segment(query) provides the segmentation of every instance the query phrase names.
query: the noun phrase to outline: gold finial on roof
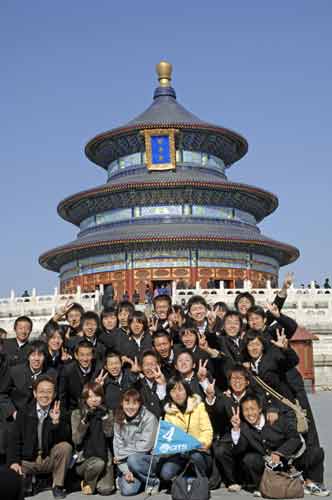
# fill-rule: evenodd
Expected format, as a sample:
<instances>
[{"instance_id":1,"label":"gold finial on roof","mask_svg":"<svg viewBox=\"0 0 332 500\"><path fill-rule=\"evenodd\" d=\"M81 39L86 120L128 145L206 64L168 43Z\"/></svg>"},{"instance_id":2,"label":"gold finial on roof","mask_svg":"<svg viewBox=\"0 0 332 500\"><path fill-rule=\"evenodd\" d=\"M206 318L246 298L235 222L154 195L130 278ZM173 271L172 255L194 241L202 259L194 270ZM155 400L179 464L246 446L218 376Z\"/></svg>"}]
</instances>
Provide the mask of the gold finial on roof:
<instances>
[{"instance_id":1,"label":"gold finial on roof","mask_svg":"<svg viewBox=\"0 0 332 500\"><path fill-rule=\"evenodd\" d=\"M163 61L160 62L160 63L156 65L156 69L158 76L159 83L161 87L170 87L171 85L172 66L169 62Z\"/></svg>"}]
</instances>

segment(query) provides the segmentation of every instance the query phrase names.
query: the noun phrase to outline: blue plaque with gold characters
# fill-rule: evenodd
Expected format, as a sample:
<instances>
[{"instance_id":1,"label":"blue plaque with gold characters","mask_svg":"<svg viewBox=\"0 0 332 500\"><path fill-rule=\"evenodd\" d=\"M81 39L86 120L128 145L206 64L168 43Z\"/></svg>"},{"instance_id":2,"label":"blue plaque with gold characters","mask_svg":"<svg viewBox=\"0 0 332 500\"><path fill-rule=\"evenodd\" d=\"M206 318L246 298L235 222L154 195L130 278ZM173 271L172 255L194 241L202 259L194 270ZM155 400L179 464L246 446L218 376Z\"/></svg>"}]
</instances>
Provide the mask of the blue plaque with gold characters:
<instances>
[{"instance_id":1,"label":"blue plaque with gold characters","mask_svg":"<svg viewBox=\"0 0 332 500\"><path fill-rule=\"evenodd\" d=\"M150 170L167 170L176 168L175 131L175 129L153 129L149 130L144 130L147 168Z\"/></svg>"}]
</instances>

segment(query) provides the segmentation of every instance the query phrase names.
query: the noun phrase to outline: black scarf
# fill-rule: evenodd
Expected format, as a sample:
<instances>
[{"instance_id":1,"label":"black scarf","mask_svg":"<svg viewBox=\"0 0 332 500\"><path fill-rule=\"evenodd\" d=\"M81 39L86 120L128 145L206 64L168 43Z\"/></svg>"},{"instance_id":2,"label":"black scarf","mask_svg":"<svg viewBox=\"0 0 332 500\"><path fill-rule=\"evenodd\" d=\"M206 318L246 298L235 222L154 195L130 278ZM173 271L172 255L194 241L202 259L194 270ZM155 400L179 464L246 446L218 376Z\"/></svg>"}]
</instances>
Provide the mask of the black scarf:
<instances>
[{"instance_id":1,"label":"black scarf","mask_svg":"<svg viewBox=\"0 0 332 500\"><path fill-rule=\"evenodd\" d=\"M103 459L106 463L107 459L107 439L104 434L102 422L102 418L105 414L97 409L92 417L90 421L89 428L85 436L83 444L83 453L85 458L96 457Z\"/></svg>"}]
</instances>

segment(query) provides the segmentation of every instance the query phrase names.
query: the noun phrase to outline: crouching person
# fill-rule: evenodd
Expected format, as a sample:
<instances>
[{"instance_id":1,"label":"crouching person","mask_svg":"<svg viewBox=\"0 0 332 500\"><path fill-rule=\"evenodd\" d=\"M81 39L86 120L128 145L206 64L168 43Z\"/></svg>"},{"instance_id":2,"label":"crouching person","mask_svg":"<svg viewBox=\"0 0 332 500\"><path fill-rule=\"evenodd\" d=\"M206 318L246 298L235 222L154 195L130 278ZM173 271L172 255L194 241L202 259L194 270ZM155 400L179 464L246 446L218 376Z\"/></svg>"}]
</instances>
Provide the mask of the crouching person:
<instances>
[{"instance_id":1,"label":"crouching person","mask_svg":"<svg viewBox=\"0 0 332 500\"><path fill-rule=\"evenodd\" d=\"M181 429L198 440L202 446L199 450L194 450L185 455L177 454L164 459L161 457L159 465L161 479L168 482L174 479L179 473L183 471L189 459L193 463L198 467L203 475L208 476L211 468L212 462L211 456L209 451L212 443L213 431L209 416L201 399L197 394L192 394L189 384L179 375L170 378L166 389L167 393L166 398L168 402L165 407L165 420Z\"/></svg>"},{"instance_id":2,"label":"crouching person","mask_svg":"<svg viewBox=\"0 0 332 500\"><path fill-rule=\"evenodd\" d=\"M88 495L94 494L96 490L100 495L109 495L114 489L114 478L112 456L110 449L110 439L113 435L113 413L104 406L104 391L102 386L95 382L86 384L83 389L80 409L74 410L71 416L72 434L72 439L76 449L76 471L79 476L83 478L81 485L82 493Z\"/></svg>"},{"instance_id":3,"label":"crouching person","mask_svg":"<svg viewBox=\"0 0 332 500\"><path fill-rule=\"evenodd\" d=\"M70 437L70 426L66 420L65 413L61 410L59 401L54 401L55 395L55 379L43 374L34 384L33 389L34 400L27 406L18 410L8 450L8 465L20 475L25 476L26 496L32 495L32 477L42 474L52 473L53 480L52 485L53 498L66 498L66 493L64 487L65 476L72 456L72 447L69 443Z\"/></svg>"},{"instance_id":4,"label":"crouching person","mask_svg":"<svg viewBox=\"0 0 332 500\"><path fill-rule=\"evenodd\" d=\"M327 496L330 492L317 482L323 482L322 472L323 468L323 453L319 450L311 450L309 455L305 450L304 440L300 437L293 422L284 414L279 414L278 409L269 409L264 415L260 399L253 395L248 395L241 400L240 404L243 421L240 420L240 408L233 409L231 434L235 453L240 458L247 479L257 496L259 496L258 488L265 466L265 458L269 456L269 462L281 470L287 471L292 463L299 470L304 470L305 488L307 493L319 496Z\"/></svg>"},{"instance_id":5,"label":"crouching person","mask_svg":"<svg viewBox=\"0 0 332 500\"><path fill-rule=\"evenodd\" d=\"M144 407L141 395L136 389L129 389L123 393L115 418L113 448L114 446L114 461L117 465L119 473L118 484L121 494L125 496L135 495L144 489L149 475L148 487L147 489L150 494L156 493L159 488L159 481L155 476L154 470L155 468L151 463L152 457L150 453L153 447L158 426L158 420L151 412ZM150 463L152 471L149 476Z\"/></svg>"}]
</instances>

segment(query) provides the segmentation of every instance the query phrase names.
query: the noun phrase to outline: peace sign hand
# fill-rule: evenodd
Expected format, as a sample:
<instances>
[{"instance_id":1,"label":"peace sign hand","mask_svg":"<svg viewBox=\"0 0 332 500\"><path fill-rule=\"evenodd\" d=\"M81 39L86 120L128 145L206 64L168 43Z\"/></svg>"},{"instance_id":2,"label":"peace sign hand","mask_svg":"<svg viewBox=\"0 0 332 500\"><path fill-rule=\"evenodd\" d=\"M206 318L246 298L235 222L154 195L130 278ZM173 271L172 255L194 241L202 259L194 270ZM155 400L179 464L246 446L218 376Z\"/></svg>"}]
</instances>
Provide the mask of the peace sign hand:
<instances>
[{"instance_id":1,"label":"peace sign hand","mask_svg":"<svg viewBox=\"0 0 332 500\"><path fill-rule=\"evenodd\" d=\"M282 288L285 290L289 289L293 283L294 281L294 273L288 272L285 276Z\"/></svg>"},{"instance_id":2,"label":"peace sign hand","mask_svg":"<svg viewBox=\"0 0 332 500\"><path fill-rule=\"evenodd\" d=\"M212 382L207 385L205 392L207 401L210 402L212 402L216 396L215 387L216 380L214 379Z\"/></svg>"},{"instance_id":3,"label":"peace sign hand","mask_svg":"<svg viewBox=\"0 0 332 500\"><path fill-rule=\"evenodd\" d=\"M108 372L104 373L104 371L106 370L102 369L98 376L95 378L95 382L100 385L103 386L106 378L107 378L108 374Z\"/></svg>"},{"instance_id":4,"label":"peace sign hand","mask_svg":"<svg viewBox=\"0 0 332 500\"><path fill-rule=\"evenodd\" d=\"M275 346L281 349L286 350L288 347L288 340L285 334L285 330L283 328L280 332L280 330L276 330L277 340L271 340L271 343Z\"/></svg>"},{"instance_id":5,"label":"peace sign hand","mask_svg":"<svg viewBox=\"0 0 332 500\"><path fill-rule=\"evenodd\" d=\"M61 361L66 362L64 361L68 361L72 359L72 357L68 352L67 350L62 347L61 352Z\"/></svg>"},{"instance_id":6,"label":"peace sign hand","mask_svg":"<svg viewBox=\"0 0 332 500\"><path fill-rule=\"evenodd\" d=\"M57 425L59 423L60 419L61 410L60 409L60 401L55 401L53 407L50 411L49 414L52 421L53 425Z\"/></svg>"},{"instance_id":7,"label":"peace sign hand","mask_svg":"<svg viewBox=\"0 0 332 500\"><path fill-rule=\"evenodd\" d=\"M159 365L157 365L157 366L153 371L155 376L155 380L158 385L164 385L166 384L166 380L163 374Z\"/></svg>"},{"instance_id":8,"label":"peace sign hand","mask_svg":"<svg viewBox=\"0 0 332 500\"><path fill-rule=\"evenodd\" d=\"M208 359L206 359L203 363L201 359L200 358L197 374L197 376L200 382L203 382L207 377L208 372L207 367Z\"/></svg>"},{"instance_id":9,"label":"peace sign hand","mask_svg":"<svg viewBox=\"0 0 332 500\"><path fill-rule=\"evenodd\" d=\"M240 415L240 408L238 405L237 408L232 407L232 416L231 421L232 427L234 431L239 431L240 429L241 422Z\"/></svg>"},{"instance_id":10,"label":"peace sign hand","mask_svg":"<svg viewBox=\"0 0 332 500\"><path fill-rule=\"evenodd\" d=\"M207 350L209 346L208 345L208 341L207 343L206 336L204 334L200 334L199 332L199 348L203 350Z\"/></svg>"},{"instance_id":11,"label":"peace sign hand","mask_svg":"<svg viewBox=\"0 0 332 500\"><path fill-rule=\"evenodd\" d=\"M274 303L272 304L267 303L266 305L266 309L271 313L274 318L279 318L280 316L280 312L278 306L275 304Z\"/></svg>"},{"instance_id":12,"label":"peace sign hand","mask_svg":"<svg viewBox=\"0 0 332 500\"><path fill-rule=\"evenodd\" d=\"M137 357L134 357L134 361L130 358L126 356L121 356L122 364L128 363L131 366L130 371L133 373L140 373L141 370L138 362Z\"/></svg>"},{"instance_id":13,"label":"peace sign hand","mask_svg":"<svg viewBox=\"0 0 332 500\"><path fill-rule=\"evenodd\" d=\"M150 328L150 332L155 333L157 331L158 327L158 318L156 317L152 317L151 320Z\"/></svg>"}]
</instances>

